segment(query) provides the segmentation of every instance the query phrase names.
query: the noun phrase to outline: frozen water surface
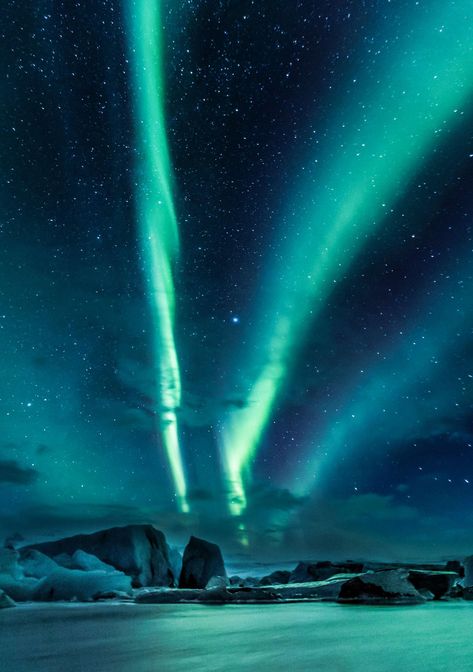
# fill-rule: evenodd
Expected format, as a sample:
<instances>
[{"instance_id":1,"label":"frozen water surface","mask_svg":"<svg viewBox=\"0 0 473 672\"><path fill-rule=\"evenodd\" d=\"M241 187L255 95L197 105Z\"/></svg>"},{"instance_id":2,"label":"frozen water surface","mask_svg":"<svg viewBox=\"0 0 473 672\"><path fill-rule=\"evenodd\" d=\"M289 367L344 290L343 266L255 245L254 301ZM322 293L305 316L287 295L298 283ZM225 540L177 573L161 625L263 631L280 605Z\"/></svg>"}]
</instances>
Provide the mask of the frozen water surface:
<instances>
[{"instance_id":1,"label":"frozen water surface","mask_svg":"<svg viewBox=\"0 0 473 672\"><path fill-rule=\"evenodd\" d=\"M312 603L300 603L273 605L228 605L224 606L104 604L96 605L29 605L0 611L0 668L2 672L197 672L202 671L339 672L470 672L473 668L473 603L433 603L412 607L375 607Z\"/></svg>"}]
</instances>

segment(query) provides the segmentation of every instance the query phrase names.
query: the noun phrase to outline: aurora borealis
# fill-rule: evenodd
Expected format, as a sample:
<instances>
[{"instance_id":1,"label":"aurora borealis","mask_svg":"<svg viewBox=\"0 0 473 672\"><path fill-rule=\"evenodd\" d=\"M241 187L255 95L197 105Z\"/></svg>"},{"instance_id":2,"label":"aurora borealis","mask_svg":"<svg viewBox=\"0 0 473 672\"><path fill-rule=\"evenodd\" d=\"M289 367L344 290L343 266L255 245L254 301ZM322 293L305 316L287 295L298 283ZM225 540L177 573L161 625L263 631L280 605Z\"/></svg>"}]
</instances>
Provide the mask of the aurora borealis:
<instances>
[{"instance_id":1,"label":"aurora borealis","mask_svg":"<svg viewBox=\"0 0 473 672\"><path fill-rule=\"evenodd\" d=\"M179 245L177 224L172 191L172 179L166 135L163 103L165 94L162 72L161 17L160 2L150 3L143 0L130 6L129 30L130 54L131 60L134 64L137 105L136 116L137 136L141 139L143 171L138 170L139 195L137 199L138 218L141 223L140 233L150 289L156 345L156 365L159 370L157 385L158 389L156 414L160 417L158 424L175 486L179 509L184 512L188 511L184 470L180 451L176 412L181 403L181 384L179 366L174 337L174 316L175 308L173 272Z\"/></svg>"},{"instance_id":2,"label":"aurora borealis","mask_svg":"<svg viewBox=\"0 0 473 672\"><path fill-rule=\"evenodd\" d=\"M2 22L4 87L2 157L1 344L4 355L0 487L4 534L45 535L126 522L153 522L179 542L189 530L223 544L233 552L292 559L294 555L436 556L468 547L473 481L472 221L473 7L466 0L298 2L127 0L102 2L8 2Z\"/></svg>"},{"instance_id":3,"label":"aurora borealis","mask_svg":"<svg viewBox=\"0 0 473 672\"><path fill-rule=\"evenodd\" d=\"M225 441L231 474L241 490L242 470L252 458L268 422L278 393L288 374L289 363L304 336L305 324L314 323L333 286L346 272L349 265L383 221L386 210L394 206L420 165L439 144L438 135L455 127L457 116L463 114L463 105L473 93L473 60L469 45L470 25L462 20L468 5L449 6L443 3L432 3L431 16L418 21L414 17L408 35L373 67L367 84L351 80L363 90L355 93L355 110L348 109L343 101L339 114L335 113L339 147L333 155L322 147L316 150L317 171L313 171L310 159L301 193L287 218L295 221L291 235L286 235L289 250L284 245L270 275L276 278L274 318L265 316L271 328L267 337L264 330L257 329L257 340L267 342L266 363L249 393L245 411L236 411L230 421L230 429ZM464 36L457 33L461 25L465 28Z\"/></svg>"}]
</instances>

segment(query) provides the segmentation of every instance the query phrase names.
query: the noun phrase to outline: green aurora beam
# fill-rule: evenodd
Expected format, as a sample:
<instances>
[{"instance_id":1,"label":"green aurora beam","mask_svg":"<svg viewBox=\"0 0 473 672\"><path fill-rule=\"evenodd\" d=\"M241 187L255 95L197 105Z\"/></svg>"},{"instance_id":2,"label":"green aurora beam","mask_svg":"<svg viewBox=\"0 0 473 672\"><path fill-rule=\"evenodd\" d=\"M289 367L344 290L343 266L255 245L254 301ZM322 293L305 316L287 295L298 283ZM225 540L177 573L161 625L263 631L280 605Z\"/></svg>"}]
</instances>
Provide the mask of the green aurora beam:
<instances>
[{"instance_id":1,"label":"green aurora beam","mask_svg":"<svg viewBox=\"0 0 473 672\"><path fill-rule=\"evenodd\" d=\"M405 34L391 50L380 56L376 71L368 82L356 82L350 100L339 101L341 111L329 137L338 139L337 146L330 145L317 155L317 172L313 162L307 167L311 177L296 186L298 195L289 208L286 220L294 222L296 233L284 229L281 238L290 240L279 252L264 285L270 287L276 304L258 311L265 317L261 329L256 329L259 345L253 351L263 353L263 364L253 361L248 370L260 370L246 397L246 406L228 413L222 432L222 452L229 489L229 509L233 515L240 515L246 506L245 485L255 455L291 367L291 361L304 340L307 330L328 298L335 283L344 277L350 265L382 223L426 160L462 116L462 109L473 92L473 4L464 0L453 4L440 1L425 11L418 5L403 17L403 26L396 25L396 30Z\"/></svg>"},{"instance_id":2,"label":"green aurora beam","mask_svg":"<svg viewBox=\"0 0 473 672\"><path fill-rule=\"evenodd\" d=\"M140 239L155 331L154 342L156 363L159 370L158 392L159 404L158 414L160 431L172 475L178 507L181 512L188 512L187 488L178 435L177 411L181 402L181 379L174 335L175 291L173 277L173 268L179 253L179 236L172 192L172 174L166 132L164 108L164 83L162 60L161 0L136 0L130 2L126 2L134 92L136 130L139 146L139 186L137 196Z\"/></svg>"}]
</instances>

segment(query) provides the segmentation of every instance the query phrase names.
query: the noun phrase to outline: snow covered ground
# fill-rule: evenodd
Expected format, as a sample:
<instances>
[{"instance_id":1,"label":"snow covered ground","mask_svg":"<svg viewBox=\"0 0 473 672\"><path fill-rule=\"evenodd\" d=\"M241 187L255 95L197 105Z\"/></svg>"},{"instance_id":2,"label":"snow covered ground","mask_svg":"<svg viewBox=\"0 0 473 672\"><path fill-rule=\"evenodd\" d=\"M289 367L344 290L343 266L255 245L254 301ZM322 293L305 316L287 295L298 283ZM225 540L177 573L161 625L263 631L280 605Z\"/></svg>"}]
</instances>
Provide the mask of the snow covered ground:
<instances>
[{"instance_id":1,"label":"snow covered ground","mask_svg":"<svg viewBox=\"0 0 473 672\"><path fill-rule=\"evenodd\" d=\"M240 671L303 672L470 672L473 668L473 645L472 640L473 602L431 603L413 607L375 607L312 603L225 606L105 604L83 605L27 605L0 611L0 669L4 672L200 672Z\"/></svg>"}]
</instances>

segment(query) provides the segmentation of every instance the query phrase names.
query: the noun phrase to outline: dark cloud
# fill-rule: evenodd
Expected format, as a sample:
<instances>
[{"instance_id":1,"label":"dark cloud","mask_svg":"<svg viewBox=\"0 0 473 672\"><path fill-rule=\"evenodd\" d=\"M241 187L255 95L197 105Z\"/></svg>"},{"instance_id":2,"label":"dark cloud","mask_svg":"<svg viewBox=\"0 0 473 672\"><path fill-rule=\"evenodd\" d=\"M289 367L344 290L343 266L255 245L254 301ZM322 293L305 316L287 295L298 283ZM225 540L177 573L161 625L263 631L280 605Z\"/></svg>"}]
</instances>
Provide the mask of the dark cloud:
<instances>
[{"instance_id":1,"label":"dark cloud","mask_svg":"<svg viewBox=\"0 0 473 672\"><path fill-rule=\"evenodd\" d=\"M36 506L28 506L17 512L2 517L2 526L8 535L13 530L19 530L21 534L28 538L32 536L57 537L80 532L86 533L113 526L131 524L151 523L160 528L159 516L150 509L132 506L113 504L63 504L59 506L40 504Z\"/></svg>"},{"instance_id":2,"label":"dark cloud","mask_svg":"<svg viewBox=\"0 0 473 672\"><path fill-rule=\"evenodd\" d=\"M308 498L303 496L298 496L294 494L288 489L271 487L261 484L255 484L248 492L248 497L250 501L249 507L262 508L267 511L291 511L301 506L306 502Z\"/></svg>"},{"instance_id":3,"label":"dark cloud","mask_svg":"<svg viewBox=\"0 0 473 672\"><path fill-rule=\"evenodd\" d=\"M281 547L298 550L301 559L362 559L391 561L395 560L426 561L465 555L473 550L471 538L471 520L464 517L459 525L449 515L448 511L436 516L425 516L415 507L397 502L395 498L374 493L367 493L338 499L310 500L286 526Z\"/></svg>"},{"instance_id":4,"label":"dark cloud","mask_svg":"<svg viewBox=\"0 0 473 672\"><path fill-rule=\"evenodd\" d=\"M224 509L210 513L180 514L170 510L156 512L152 507L112 504L70 504L58 506L46 505L30 506L17 513L2 517L1 533L6 536L18 531L29 541L65 536L76 533L94 531L118 525L150 523L164 532L170 544L183 547L192 533L220 545L229 564L242 550L241 541L245 536L252 543L246 559L248 570L254 560L285 563L303 560L341 559L435 561L455 557L460 558L472 552L471 529L473 525L473 515L465 516L463 520L456 523L450 519L447 512L443 516L425 517L414 507L400 504L392 497L369 493L344 499L302 500L289 492L275 488L261 488L259 494L264 492L265 502L274 496L277 504L271 510L259 508L250 509L244 519L231 518ZM205 500L212 493L203 491L193 493L198 496L192 501L198 506L200 496Z\"/></svg>"},{"instance_id":5,"label":"dark cloud","mask_svg":"<svg viewBox=\"0 0 473 672\"><path fill-rule=\"evenodd\" d=\"M19 485L29 485L33 483L37 480L39 473L36 469L28 467L22 467L16 460L0 460L0 483L9 483Z\"/></svg>"}]
</instances>

